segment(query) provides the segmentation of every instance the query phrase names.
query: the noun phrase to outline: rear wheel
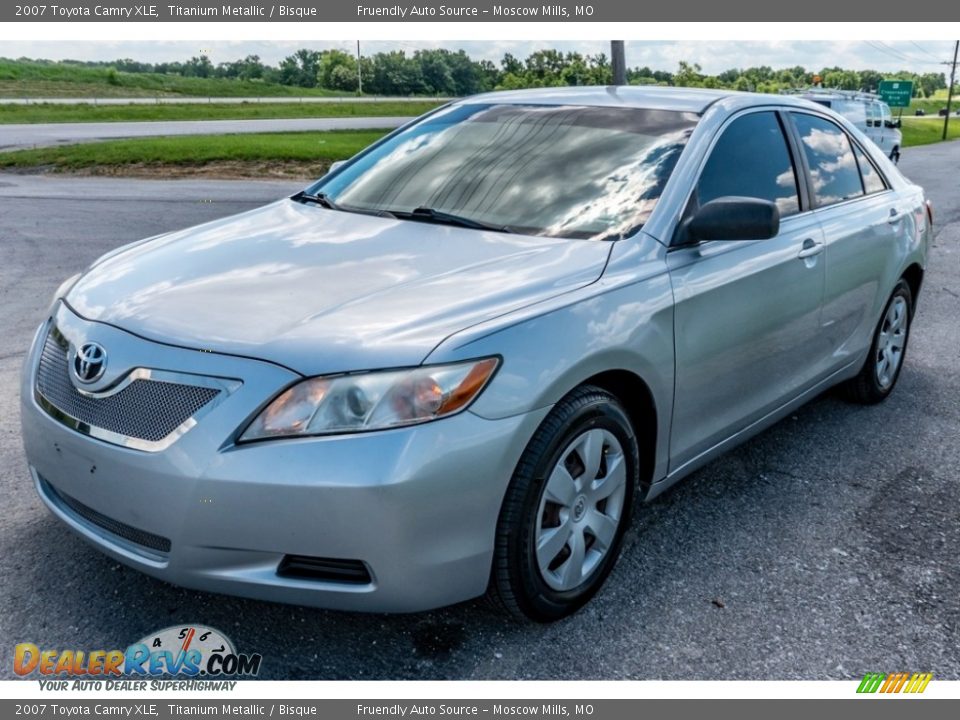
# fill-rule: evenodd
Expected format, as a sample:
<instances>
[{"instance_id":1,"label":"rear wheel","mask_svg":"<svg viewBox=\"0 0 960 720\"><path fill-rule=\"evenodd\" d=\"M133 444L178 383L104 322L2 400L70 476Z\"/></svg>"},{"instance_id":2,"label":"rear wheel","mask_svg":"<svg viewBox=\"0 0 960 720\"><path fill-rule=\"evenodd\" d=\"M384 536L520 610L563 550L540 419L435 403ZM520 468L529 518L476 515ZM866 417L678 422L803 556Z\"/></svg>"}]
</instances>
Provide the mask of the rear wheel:
<instances>
[{"instance_id":1,"label":"rear wheel","mask_svg":"<svg viewBox=\"0 0 960 720\"><path fill-rule=\"evenodd\" d=\"M870 352L859 374L845 384L846 396L852 401L864 404L873 404L884 400L892 391L899 377L906 351L913 311L913 298L909 284L902 278L898 283L886 306L881 319L876 329Z\"/></svg>"},{"instance_id":2,"label":"rear wheel","mask_svg":"<svg viewBox=\"0 0 960 720\"><path fill-rule=\"evenodd\" d=\"M631 517L638 477L639 460L637 443L628 415L614 396L598 387L584 386L574 391L555 406L527 446L509 486L498 523L494 561L489 594L496 604L516 617L547 623L575 612L598 591L614 565Z\"/></svg>"}]
</instances>

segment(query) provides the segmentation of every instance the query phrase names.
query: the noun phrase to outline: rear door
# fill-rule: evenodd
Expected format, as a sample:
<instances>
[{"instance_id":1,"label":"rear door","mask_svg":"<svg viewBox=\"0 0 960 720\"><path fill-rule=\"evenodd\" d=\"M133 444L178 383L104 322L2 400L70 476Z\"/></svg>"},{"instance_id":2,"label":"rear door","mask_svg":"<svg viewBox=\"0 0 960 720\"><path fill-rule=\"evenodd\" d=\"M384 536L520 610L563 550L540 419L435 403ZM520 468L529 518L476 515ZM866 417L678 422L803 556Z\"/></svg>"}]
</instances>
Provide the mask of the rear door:
<instances>
[{"instance_id":1,"label":"rear door","mask_svg":"<svg viewBox=\"0 0 960 720\"><path fill-rule=\"evenodd\" d=\"M773 109L740 114L726 124L706 159L686 211L688 216L704 203L722 196L747 196L776 202L781 211L780 235L768 240L750 241L731 239L673 248L667 253L675 299L676 379L674 413L671 437L671 473L794 397L816 382L830 353L818 336L824 282L823 237L819 223L806 207L805 186L798 183L796 147L790 145L784 131L784 119Z\"/></svg>"},{"instance_id":2,"label":"rear door","mask_svg":"<svg viewBox=\"0 0 960 720\"><path fill-rule=\"evenodd\" d=\"M833 350L832 366L838 369L859 358L868 346L886 296L891 277L895 276L900 255L896 247L899 242L907 242L909 207L901 207L900 202L866 152L838 124L820 115L794 110L789 114L795 128L810 182L809 193L826 240L826 279L822 322L824 335Z\"/></svg>"}]
</instances>

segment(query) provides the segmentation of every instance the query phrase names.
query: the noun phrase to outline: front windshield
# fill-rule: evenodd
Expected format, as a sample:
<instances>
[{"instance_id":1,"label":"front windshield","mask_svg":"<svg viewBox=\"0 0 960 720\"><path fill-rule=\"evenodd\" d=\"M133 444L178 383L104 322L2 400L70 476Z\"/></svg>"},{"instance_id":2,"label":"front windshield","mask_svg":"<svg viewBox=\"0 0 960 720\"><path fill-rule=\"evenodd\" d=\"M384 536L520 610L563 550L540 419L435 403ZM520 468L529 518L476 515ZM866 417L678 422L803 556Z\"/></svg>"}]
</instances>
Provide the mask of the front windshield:
<instances>
[{"instance_id":1,"label":"front windshield","mask_svg":"<svg viewBox=\"0 0 960 720\"><path fill-rule=\"evenodd\" d=\"M644 223L651 213L698 117L693 113L614 107L548 106L502 104L461 104L445 108L383 142L338 172L318 182L307 192L323 194L344 211L409 213L420 207L524 234L576 238L606 238L626 236Z\"/></svg>"}]
</instances>

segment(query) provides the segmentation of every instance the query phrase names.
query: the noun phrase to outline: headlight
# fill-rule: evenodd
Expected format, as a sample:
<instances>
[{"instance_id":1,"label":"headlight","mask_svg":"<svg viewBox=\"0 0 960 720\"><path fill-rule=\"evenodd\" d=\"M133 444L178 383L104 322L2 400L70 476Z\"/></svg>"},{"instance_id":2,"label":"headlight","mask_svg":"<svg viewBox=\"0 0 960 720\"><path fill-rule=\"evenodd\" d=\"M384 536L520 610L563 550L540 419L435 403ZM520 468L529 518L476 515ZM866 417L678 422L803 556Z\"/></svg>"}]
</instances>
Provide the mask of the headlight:
<instances>
[{"instance_id":1,"label":"headlight","mask_svg":"<svg viewBox=\"0 0 960 720\"><path fill-rule=\"evenodd\" d=\"M454 414L464 409L478 396L494 373L499 362L496 357L479 360L394 371L381 371L307 379L289 388L272 401L254 420L241 435L240 442L270 438L345 433L383 429L422 423Z\"/></svg>"}]
</instances>

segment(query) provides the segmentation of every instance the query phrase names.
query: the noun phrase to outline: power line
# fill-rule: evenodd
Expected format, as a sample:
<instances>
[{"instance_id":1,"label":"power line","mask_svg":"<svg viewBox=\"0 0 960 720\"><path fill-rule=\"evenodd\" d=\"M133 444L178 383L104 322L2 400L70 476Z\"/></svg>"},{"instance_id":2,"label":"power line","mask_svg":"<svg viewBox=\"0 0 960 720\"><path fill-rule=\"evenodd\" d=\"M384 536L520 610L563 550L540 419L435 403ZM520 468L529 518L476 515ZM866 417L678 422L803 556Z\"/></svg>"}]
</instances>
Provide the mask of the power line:
<instances>
[{"instance_id":1,"label":"power line","mask_svg":"<svg viewBox=\"0 0 960 720\"><path fill-rule=\"evenodd\" d=\"M868 41L866 43L876 50L897 60L902 61L906 60L906 58L895 50L878 41Z\"/></svg>"},{"instance_id":2,"label":"power line","mask_svg":"<svg viewBox=\"0 0 960 720\"><path fill-rule=\"evenodd\" d=\"M938 62L942 62L939 57L930 52L925 48L918 43L914 41L910 41L911 44L929 57L937 61Z\"/></svg>"},{"instance_id":3,"label":"power line","mask_svg":"<svg viewBox=\"0 0 960 720\"><path fill-rule=\"evenodd\" d=\"M866 40L865 43L875 50L881 53L901 62L905 60L901 55L897 54L889 48L884 46L877 42Z\"/></svg>"},{"instance_id":4,"label":"power line","mask_svg":"<svg viewBox=\"0 0 960 720\"><path fill-rule=\"evenodd\" d=\"M928 60L911 56L902 51L892 47L880 41L871 41L867 40L866 43L876 50L889 56L898 61L916 64L930 65L937 64L944 64L940 61Z\"/></svg>"},{"instance_id":5,"label":"power line","mask_svg":"<svg viewBox=\"0 0 960 720\"><path fill-rule=\"evenodd\" d=\"M931 61L926 60L915 57L902 50L893 47L881 41L877 41L881 47L885 48L907 62L929 64Z\"/></svg>"},{"instance_id":6,"label":"power line","mask_svg":"<svg viewBox=\"0 0 960 720\"><path fill-rule=\"evenodd\" d=\"M911 61L911 58L902 51L882 41L876 41L877 45L881 48L885 50L890 54L902 60Z\"/></svg>"}]
</instances>

